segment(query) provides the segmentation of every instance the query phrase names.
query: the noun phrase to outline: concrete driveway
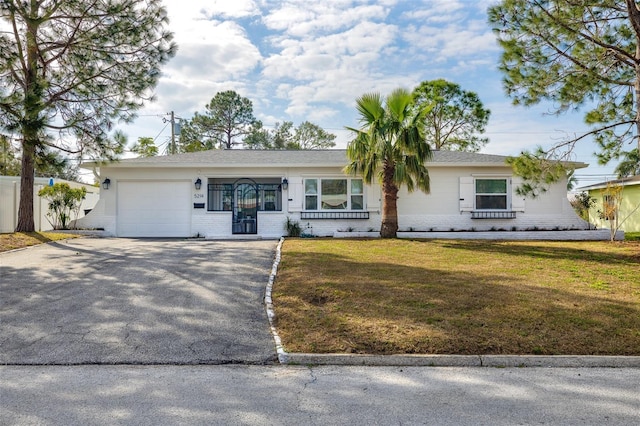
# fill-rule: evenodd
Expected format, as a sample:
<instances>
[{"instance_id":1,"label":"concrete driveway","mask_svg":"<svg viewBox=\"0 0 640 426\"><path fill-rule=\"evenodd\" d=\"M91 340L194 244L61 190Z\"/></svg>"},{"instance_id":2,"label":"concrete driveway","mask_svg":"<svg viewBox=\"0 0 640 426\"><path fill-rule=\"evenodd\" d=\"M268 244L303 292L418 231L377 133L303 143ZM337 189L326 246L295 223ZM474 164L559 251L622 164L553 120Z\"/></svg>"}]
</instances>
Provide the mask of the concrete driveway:
<instances>
[{"instance_id":1,"label":"concrete driveway","mask_svg":"<svg viewBox=\"0 0 640 426\"><path fill-rule=\"evenodd\" d=\"M277 242L272 241L135 240L83 238L48 244L8 253L0 253L0 364L213 364L236 363L265 364L276 361L274 344L262 301Z\"/></svg>"}]
</instances>

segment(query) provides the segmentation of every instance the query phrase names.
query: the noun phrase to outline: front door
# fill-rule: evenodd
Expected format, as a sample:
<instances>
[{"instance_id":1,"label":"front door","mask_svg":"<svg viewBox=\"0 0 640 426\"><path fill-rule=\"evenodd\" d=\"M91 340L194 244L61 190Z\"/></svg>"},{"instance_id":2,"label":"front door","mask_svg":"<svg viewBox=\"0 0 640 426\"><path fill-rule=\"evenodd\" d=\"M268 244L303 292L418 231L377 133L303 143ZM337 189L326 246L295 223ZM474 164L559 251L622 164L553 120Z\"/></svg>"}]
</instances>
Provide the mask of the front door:
<instances>
[{"instance_id":1,"label":"front door","mask_svg":"<svg viewBox=\"0 0 640 426\"><path fill-rule=\"evenodd\" d=\"M253 181L249 179L242 179L233 184L233 207L232 234L257 234L258 190L258 185Z\"/></svg>"}]
</instances>

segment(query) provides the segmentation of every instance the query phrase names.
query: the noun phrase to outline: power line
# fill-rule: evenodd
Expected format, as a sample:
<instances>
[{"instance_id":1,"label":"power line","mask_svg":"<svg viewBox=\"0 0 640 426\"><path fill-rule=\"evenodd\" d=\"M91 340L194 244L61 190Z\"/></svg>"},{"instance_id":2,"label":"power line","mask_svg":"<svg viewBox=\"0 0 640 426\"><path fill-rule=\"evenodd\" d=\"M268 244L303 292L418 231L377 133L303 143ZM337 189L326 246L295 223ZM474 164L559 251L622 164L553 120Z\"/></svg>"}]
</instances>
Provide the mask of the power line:
<instances>
[{"instance_id":1,"label":"power line","mask_svg":"<svg viewBox=\"0 0 640 426\"><path fill-rule=\"evenodd\" d=\"M168 126L169 122L168 121L165 125L155 138L154 139L153 138L154 144L157 139L162 133L166 128Z\"/></svg>"}]
</instances>

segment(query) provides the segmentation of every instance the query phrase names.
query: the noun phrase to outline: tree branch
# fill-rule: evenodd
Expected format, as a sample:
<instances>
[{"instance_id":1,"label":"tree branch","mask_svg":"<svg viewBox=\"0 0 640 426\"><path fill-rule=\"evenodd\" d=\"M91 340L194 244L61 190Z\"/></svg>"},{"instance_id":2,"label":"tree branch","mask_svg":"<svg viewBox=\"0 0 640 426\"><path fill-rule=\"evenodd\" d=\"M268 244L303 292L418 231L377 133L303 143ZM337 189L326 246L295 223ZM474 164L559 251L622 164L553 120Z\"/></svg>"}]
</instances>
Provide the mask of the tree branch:
<instances>
[{"instance_id":1,"label":"tree branch","mask_svg":"<svg viewBox=\"0 0 640 426\"><path fill-rule=\"evenodd\" d=\"M629 53L615 45L608 44L585 33L578 31L571 27L561 20L556 18L552 13L538 2L539 1L534 0L534 3L539 7L541 11L551 19L554 23L558 25L564 29L585 39L595 44L608 50L614 51L625 57L632 62L630 64L634 64L638 61L633 55ZM628 4L629 2L633 3L633 0L626 0Z\"/></svg>"}]
</instances>

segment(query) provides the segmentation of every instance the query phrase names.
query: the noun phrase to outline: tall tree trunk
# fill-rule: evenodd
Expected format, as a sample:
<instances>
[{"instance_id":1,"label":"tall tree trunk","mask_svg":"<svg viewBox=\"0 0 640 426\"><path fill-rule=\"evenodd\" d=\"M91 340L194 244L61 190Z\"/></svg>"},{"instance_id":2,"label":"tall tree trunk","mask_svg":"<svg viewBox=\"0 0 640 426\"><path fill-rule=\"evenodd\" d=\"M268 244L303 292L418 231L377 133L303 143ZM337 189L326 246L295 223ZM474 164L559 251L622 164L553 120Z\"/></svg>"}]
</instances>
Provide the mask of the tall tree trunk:
<instances>
[{"instance_id":1,"label":"tall tree trunk","mask_svg":"<svg viewBox=\"0 0 640 426\"><path fill-rule=\"evenodd\" d=\"M393 165L385 163L383 174L382 191L383 195L382 218L382 222L380 234L382 238L396 238L398 229L398 221L397 198L398 188L394 180L395 168Z\"/></svg>"},{"instance_id":2,"label":"tall tree trunk","mask_svg":"<svg viewBox=\"0 0 640 426\"><path fill-rule=\"evenodd\" d=\"M229 131L226 132L227 139L225 144L225 148L228 149L232 149L233 145L231 132Z\"/></svg>"},{"instance_id":3,"label":"tall tree trunk","mask_svg":"<svg viewBox=\"0 0 640 426\"><path fill-rule=\"evenodd\" d=\"M34 166L36 154L36 148L39 143L39 132L42 128L42 121L40 115L42 108L42 89L38 75L38 50L37 39L38 23L28 21L26 37L27 54L25 76L24 119L21 126L22 134L22 160L20 194L20 199L16 232L31 232L35 231L33 207L34 195ZM38 3L33 1L30 4L32 16L37 16Z\"/></svg>"},{"instance_id":4,"label":"tall tree trunk","mask_svg":"<svg viewBox=\"0 0 640 426\"><path fill-rule=\"evenodd\" d=\"M34 171L35 145L28 141L23 141L21 174L20 193L20 198L18 214L18 220L16 228L16 232L35 232L33 207L34 205Z\"/></svg>"}]
</instances>

